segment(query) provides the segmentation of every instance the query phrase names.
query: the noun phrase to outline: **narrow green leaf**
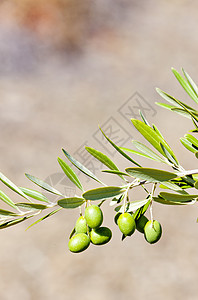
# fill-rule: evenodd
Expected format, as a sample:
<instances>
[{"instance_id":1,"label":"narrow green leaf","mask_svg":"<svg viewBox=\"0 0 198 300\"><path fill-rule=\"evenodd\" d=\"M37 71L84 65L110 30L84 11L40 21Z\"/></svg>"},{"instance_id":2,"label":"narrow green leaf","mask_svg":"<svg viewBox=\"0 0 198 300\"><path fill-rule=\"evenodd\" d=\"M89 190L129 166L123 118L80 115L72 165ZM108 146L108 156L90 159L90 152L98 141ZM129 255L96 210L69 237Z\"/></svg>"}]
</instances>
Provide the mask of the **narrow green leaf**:
<instances>
[{"instance_id":1,"label":"narrow green leaf","mask_svg":"<svg viewBox=\"0 0 198 300\"><path fill-rule=\"evenodd\" d=\"M102 163L108 167L108 168L112 170L116 170L119 171L118 167L114 164L112 160L106 155L99 151L94 149L94 148L89 147L85 147L85 148L91 155L97 159ZM121 174L117 174L124 180L125 180L123 176Z\"/></svg>"},{"instance_id":2,"label":"narrow green leaf","mask_svg":"<svg viewBox=\"0 0 198 300\"><path fill-rule=\"evenodd\" d=\"M146 155L150 157L150 159L155 160L153 161L163 162L163 163L165 162L164 159L162 159L159 155L154 152L149 148L143 144L137 141L133 140L132 141L132 142L136 148L143 152Z\"/></svg>"},{"instance_id":3,"label":"narrow green leaf","mask_svg":"<svg viewBox=\"0 0 198 300\"><path fill-rule=\"evenodd\" d=\"M119 147L110 140L105 134L102 130L100 127L100 129L101 131L104 136L113 147L123 156L128 160L136 165L140 167L141 166L130 157L125 153L122 151L121 147Z\"/></svg>"},{"instance_id":4,"label":"narrow green leaf","mask_svg":"<svg viewBox=\"0 0 198 300\"><path fill-rule=\"evenodd\" d=\"M164 108L177 113L190 119L191 117L191 115L185 110L179 107L174 106L163 103L155 102L157 105ZM196 116L197 114L197 112L194 112L192 109L191 112L193 112Z\"/></svg>"},{"instance_id":5,"label":"narrow green leaf","mask_svg":"<svg viewBox=\"0 0 198 300\"><path fill-rule=\"evenodd\" d=\"M131 212L136 210L145 205L148 201L148 199L144 199L144 200L135 201L128 203L127 207L125 208L125 206L123 205L119 208L120 209L115 211L119 212L124 213L126 208L127 213L128 212Z\"/></svg>"},{"instance_id":6,"label":"narrow green leaf","mask_svg":"<svg viewBox=\"0 0 198 300\"><path fill-rule=\"evenodd\" d=\"M26 177L34 183L39 186L45 190L47 190L47 191L60 196L65 196L63 195L58 191L42 180L41 180L38 178L29 174L25 173Z\"/></svg>"},{"instance_id":7,"label":"narrow green leaf","mask_svg":"<svg viewBox=\"0 0 198 300\"><path fill-rule=\"evenodd\" d=\"M44 220L49 217L53 215L62 209L62 208L63 207L59 208L49 213L43 217L39 219L26 228L26 230L27 230L33 226Z\"/></svg>"},{"instance_id":8,"label":"narrow green leaf","mask_svg":"<svg viewBox=\"0 0 198 300\"><path fill-rule=\"evenodd\" d=\"M116 204L117 204L121 203L125 196L125 194L121 194L121 196L119 195L115 197L110 201L109 205L112 206Z\"/></svg>"},{"instance_id":9,"label":"narrow green leaf","mask_svg":"<svg viewBox=\"0 0 198 300\"><path fill-rule=\"evenodd\" d=\"M191 182L191 181L190 179L190 183L188 177L182 177L184 178L178 177L176 178L170 181L172 182L170 183L174 183L183 189L187 189L193 187L194 185L195 184ZM195 179L194 181L196 181Z\"/></svg>"},{"instance_id":10,"label":"narrow green leaf","mask_svg":"<svg viewBox=\"0 0 198 300\"><path fill-rule=\"evenodd\" d=\"M177 163L178 163L173 151L172 150L163 138L157 133L156 133L154 129L148 126L142 122L138 120L134 119L131 119L132 122L135 127L144 137L148 142L164 156L164 153L160 145L160 143L163 144L163 145L166 149L174 158Z\"/></svg>"},{"instance_id":11,"label":"narrow green leaf","mask_svg":"<svg viewBox=\"0 0 198 300\"><path fill-rule=\"evenodd\" d=\"M133 216L136 222L142 215L144 215L148 208L150 204L151 200L147 198L147 201L145 205L136 210L134 214L133 215Z\"/></svg>"},{"instance_id":12,"label":"narrow green leaf","mask_svg":"<svg viewBox=\"0 0 198 300\"><path fill-rule=\"evenodd\" d=\"M139 179L144 180L151 182L161 182L170 180L177 177L177 175L173 173L161 170L148 168L127 168L126 171L129 174L134 177Z\"/></svg>"},{"instance_id":13,"label":"narrow green leaf","mask_svg":"<svg viewBox=\"0 0 198 300\"><path fill-rule=\"evenodd\" d=\"M41 193L35 190L30 189L28 188L20 187L21 191L28 196L34 199L45 202L49 203L49 201L46 196L45 196Z\"/></svg>"},{"instance_id":14,"label":"narrow green leaf","mask_svg":"<svg viewBox=\"0 0 198 300\"><path fill-rule=\"evenodd\" d=\"M150 126L148 121L146 119L141 110L139 112L142 120L146 125Z\"/></svg>"},{"instance_id":15,"label":"narrow green leaf","mask_svg":"<svg viewBox=\"0 0 198 300\"><path fill-rule=\"evenodd\" d=\"M139 156L144 157L148 159L150 159L152 158L148 155L144 153L138 151L123 147L120 147L121 150L134 154Z\"/></svg>"},{"instance_id":16,"label":"narrow green leaf","mask_svg":"<svg viewBox=\"0 0 198 300\"><path fill-rule=\"evenodd\" d=\"M194 147L197 151L198 149L198 141L195 137L190 134L185 134L184 138L185 137L192 145L192 147Z\"/></svg>"},{"instance_id":17,"label":"narrow green leaf","mask_svg":"<svg viewBox=\"0 0 198 300\"><path fill-rule=\"evenodd\" d=\"M102 170L102 172L107 173L120 175L129 176L129 174L127 174L127 173L115 170Z\"/></svg>"},{"instance_id":18,"label":"narrow green leaf","mask_svg":"<svg viewBox=\"0 0 198 300\"><path fill-rule=\"evenodd\" d=\"M198 115L198 111L193 110L191 109L183 108L173 107L171 110L180 114L181 115L182 115L190 119L193 117L197 120Z\"/></svg>"},{"instance_id":19,"label":"narrow green leaf","mask_svg":"<svg viewBox=\"0 0 198 300\"><path fill-rule=\"evenodd\" d=\"M86 201L82 198L78 197L74 197L68 198L70 197L66 198L65 198L58 201L57 204L61 207L67 209L72 209L80 206Z\"/></svg>"},{"instance_id":20,"label":"narrow green leaf","mask_svg":"<svg viewBox=\"0 0 198 300\"><path fill-rule=\"evenodd\" d=\"M194 92L196 95L197 97L198 95L198 88L194 81L192 79L184 69L182 67L182 71L187 81L191 88Z\"/></svg>"},{"instance_id":21,"label":"narrow green leaf","mask_svg":"<svg viewBox=\"0 0 198 300\"><path fill-rule=\"evenodd\" d=\"M102 184L103 184L94 174L79 162L74 158L66 151L63 148L62 150L65 155L74 166L76 167L82 172L89 177Z\"/></svg>"},{"instance_id":22,"label":"narrow green leaf","mask_svg":"<svg viewBox=\"0 0 198 300\"><path fill-rule=\"evenodd\" d=\"M0 190L0 199L6 203L7 204L16 209L17 209L16 205L15 204L4 192Z\"/></svg>"},{"instance_id":23,"label":"narrow green leaf","mask_svg":"<svg viewBox=\"0 0 198 300\"><path fill-rule=\"evenodd\" d=\"M191 114L187 111L181 108L172 108L171 111L175 112L183 116L188 118L189 119L193 118L192 117ZM198 115L196 114L195 114L196 116Z\"/></svg>"},{"instance_id":24,"label":"narrow green leaf","mask_svg":"<svg viewBox=\"0 0 198 300\"><path fill-rule=\"evenodd\" d=\"M152 124L152 126L155 132L164 140L164 138L162 134L156 126L157 125Z\"/></svg>"},{"instance_id":25,"label":"narrow green leaf","mask_svg":"<svg viewBox=\"0 0 198 300\"><path fill-rule=\"evenodd\" d=\"M187 140L187 139L182 137L181 139L180 137L180 140L183 146L188 150L194 153L198 152L197 151L192 145L192 143Z\"/></svg>"},{"instance_id":26,"label":"narrow green leaf","mask_svg":"<svg viewBox=\"0 0 198 300\"><path fill-rule=\"evenodd\" d=\"M119 196L113 198L110 202L109 205L111 206L115 206L113 205L121 203L124 197L124 194L120 195L122 196L117 195Z\"/></svg>"},{"instance_id":27,"label":"narrow green leaf","mask_svg":"<svg viewBox=\"0 0 198 300\"><path fill-rule=\"evenodd\" d=\"M164 199L160 197L153 197L153 200L156 202L166 205L182 205L193 204L196 202L192 201L186 202L181 202L169 201Z\"/></svg>"},{"instance_id":28,"label":"narrow green leaf","mask_svg":"<svg viewBox=\"0 0 198 300\"><path fill-rule=\"evenodd\" d=\"M7 210L1 209L0 210L0 215L3 216L18 216L18 214Z\"/></svg>"},{"instance_id":29,"label":"narrow green leaf","mask_svg":"<svg viewBox=\"0 0 198 300\"><path fill-rule=\"evenodd\" d=\"M180 102L181 101L177 100L172 96L158 88L156 88L157 93L164 99L170 103L176 106L177 107L181 107Z\"/></svg>"},{"instance_id":30,"label":"narrow green leaf","mask_svg":"<svg viewBox=\"0 0 198 300\"><path fill-rule=\"evenodd\" d=\"M195 111L193 107L189 106L183 102L179 100L178 100L172 96L170 95L158 88L156 88L157 93L163 98L170 103L174 105L179 108L183 107L184 108L191 111Z\"/></svg>"},{"instance_id":31,"label":"narrow green leaf","mask_svg":"<svg viewBox=\"0 0 198 300\"><path fill-rule=\"evenodd\" d=\"M0 225L0 229L4 229L17 224L22 222L30 218L31 217L33 216L25 216L27 217L23 217L21 218L8 221L1 224Z\"/></svg>"},{"instance_id":32,"label":"narrow green leaf","mask_svg":"<svg viewBox=\"0 0 198 300\"><path fill-rule=\"evenodd\" d=\"M163 144L160 143L160 145L164 153L164 155L168 160L168 161L174 165L178 166L176 165L178 165L177 161L175 161L175 159L163 145Z\"/></svg>"},{"instance_id":33,"label":"narrow green leaf","mask_svg":"<svg viewBox=\"0 0 198 300\"><path fill-rule=\"evenodd\" d=\"M103 187L90 190L84 193L83 196L86 200L93 200L91 201L99 200L103 199L110 198L114 197L123 193L127 190L126 189L125 187L107 186L109 187Z\"/></svg>"},{"instance_id":34,"label":"narrow green leaf","mask_svg":"<svg viewBox=\"0 0 198 300\"><path fill-rule=\"evenodd\" d=\"M198 103L198 98L194 91L185 79L173 68L172 67L172 72L173 72L176 78L184 89L193 100L197 103Z\"/></svg>"},{"instance_id":35,"label":"narrow green leaf","mask_svg":"<svg viewBox=\"0 0 198 300\"><path fill-rule=\"evenodd\" d=\"M179 107L182 107L186 112L187 113L190 115L191 115L192 119L196 126L196 120L198 123L197 111L196 112L193 108L178 100L164 92L158 89L157 88L157 92L165 99L170 102L172 101L179 105ZM177 109L175 108L173 109L171 110L173 110ZM178 113L178 110L177 111Z\"/></svg>"},{"instance_id":36,"label":"narrow green leaf","mask_svg":"<svg viewBox=\"0 0 198 300\"><path fill-rule=\"evenodd\" d=\"M79 189L83 191L83 188L80 181L78 177L71 167L65 162L60 158L58 158L58 161L63 171L66 175Z\"/></svg>"},{"instance_id":37,"label":"narrow green leaf","mask_svg":"<svg viewBox=\"0 0 198 300\"><path fill-rule=\"evenodd\" d=\"M181 194L188 194L186 191L176 184L169 181L170 182L166 181L168 182L162 182L164 183L160 185L160 188L169 189L170 189Z\"/></svg>"},{"instance_id":38,"label":"narrow green leaf","mask_svg":"<svg viewBox=\"0 0 198 300\"><path fill-rule=\"evenodd\" d=\"M173 193L162 192L161 191L159 195L166 200L174 202L187 202L198 198L198 195L181 195Z\"/></svg>"},{"instance_id":39,"label":"narrow green leaf","mask_svg":"<svg viewBox=\"0 0 198 300\"><path fill-rule=\"evenodd\" d=\"M161 107L167 109L171 111L174 107L175 108L177 107L164 103L156 102L154 103Z\"/></svg>"},{"instance_id":40,"label":"narrow green leaf","mask_svg":"<svg viewBox=\"0 0 198 300\"><path fill-rule=\"evenodd\" d=\"M1 172L0 174L0 180L7 186L15 192L26 199L30 201L30 200L19 188L4 175Z\"/></svg>"},{"instance_id":41,"label":"narrow green leaf","mask_svg":"<svg viewBox=\"0 0 198 300\"><path fill-rule=\"evenodd\" d=\"M47 208L48 208L48 206L40 204L30 203L16 203L16 206L21 208L29 210L29 209L32 210L32 209L35 210L43 210Z\"/></svg>"}]
</instances>

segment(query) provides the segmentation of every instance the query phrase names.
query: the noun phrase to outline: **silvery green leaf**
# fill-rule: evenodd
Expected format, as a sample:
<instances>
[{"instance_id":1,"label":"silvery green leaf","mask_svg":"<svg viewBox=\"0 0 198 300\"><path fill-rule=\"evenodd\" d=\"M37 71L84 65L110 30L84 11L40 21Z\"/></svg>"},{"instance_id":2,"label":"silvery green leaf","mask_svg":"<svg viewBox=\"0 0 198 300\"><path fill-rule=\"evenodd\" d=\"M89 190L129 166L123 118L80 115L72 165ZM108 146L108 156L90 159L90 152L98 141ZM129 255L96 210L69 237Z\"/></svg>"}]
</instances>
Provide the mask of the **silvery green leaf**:
<instances>
[{"instance_id":1,"label":"silvery green leaf","mask_svg":"<svg viewBox=\"0 0 198 300\"><path fill-rule=\"evenodd\" d=\"M66 150L62 149L62 150L65 155L73 165L77 167L80 171L89 177L102 184L103 184L92 172L83 165L69 154Z\"/></svg>"},{"instance_id":2,"label":"silvery green leaf","mask_svg":"<svg viewBox=\"0 0 198 300\"><path fill-rule=\"evenodd\" d=\"M17 224L22 222L32 217L32 214L31 216L27 216L12 220L8 221L5 222L0 224L0 229L4 229Z\"/></svg>"},{"instance_id":3,"label":"silvery green leaf","mask_svg":"<svg viewBox=\"0 0 198 300\"><path fill-rule=\"evenodd\" d=\"M91 155L97 159L102 163L107 166L110 170L115 170L119 172L120 172L118 168L108 156L97 150L93 148L89 147L85 147L85 148ZM117 173L117 175L118 175L124 180L125 180L123 176L122 175L122 174Z\"/></svg>"},{"instance_id":4,"label":"silvery green leaf","mask_svg":"<svg viewBox=\"0 0 198 300\"><path fill-rule=\"evenodd\" d=\"M116 196L120 195L126 191L126 189L125 187L109 186L107 187L103 187L90 190L85 192L82 196L87 200L96 201L94 200L99 200L103 199L112 198Z\"/></svg>"},{"instance_id":5,"label":"silvery green leaf","mask_svg":"<svg viewBox=\"0 0 198 300\"><path fill-rule=\"evenodd\" d=\"M173 190L181 194L188 194L187 192L178 185L169 181L165 182L162 182L164 183L160 185L160 188L165 188Z\"/></svg>"},{"instance_id":6,"label":"silvery green leaf","mask_svg":"<svg viewBox=\"0 0 198 300\"><path fill-rule=\"evenodd\" d=\"M69 198L65 198L58 201L57 204L61 207L67 209L73 209L82 205L85 201L85 199L84 198L76 197L69 197L71 198L67 197Z\"/></svg>"},{"instance_id":7,"label":"silvery green leaf","mask_svg":"<svg viewBox=\"0 0 198 300\"><path fill-rule=\"evenodd\" d=\"M197 200L198 196L198 195L188 195L190 194L184 195L172 193L162 192L158 195L164 199L168 201L175 202L180 202L178 203L184 202L188 202L195 199Z\"/></svg>"},{"instance_id":8,"label":"silvery green leaf","mask_svg":"<svg viewBox=\"0 0 198 300\"><path fill-rule=\"evenodd\" d=\"M7 204L16 209L17 209L16 205L15 204L4 192L0 190L0 199Z\"/></svg>"},{"instance_id":9,"label":"silvery green leaf","mask_svg":"<svg viewBox=\"0 0 198 300\"><path fill-rule=\"evenodd\" d=\"M152 128L144 123L140 121L135 119L131 119L132 122L135 127L144 137L150 144L164 156L164 152L161 147L160 144L161 143L172 156L173 157L178 164L177 158L176 158L174 153L170 147L164 139Z\"/></svg>"},{"instance_id":10,"label":"silvery green leaf","mask_svg":"<svg viewBox=\"0 0 198 300\"><path fill-rule=\"evenodd\" d=\"M47 183L40 179L36 177L26 173L27 174L25 174L27 178L37 185L46 190L47 190L47 191L60 196L65 196L63 195L57 190L51 186Z\"/></svg>"},{"instance_id":11,"label":"silvery green leaf","mask_svg":"<svg viewBox=\"0 0 198 300\"><path fill-rule=\"evenodd\" d=\"M59 208L49 213L43 217L33 223L29 226L28 226L26 230L27 230L33 226L44 220L49 217L53 215L62 209L63 208Z\"/></svg>"},{"instance_id":12,"label":"silvery green leaf","mask_svg":"<svg viewBox=\"0 0 198 300\"><path fill-rule=\"evenodd\" d=\"M174 201L167 200L161 197L153 197L153 200L156 202L166 205L188 205L193 204L197 201L195 200L188 201L184 202Z\"/></svg>"},{"instance_id":13,"label":"silvery green leaf","mask_svg":"<svg viewBox=\"0 0 198 300\"><path fill-rule=\"evenodd\" d=\"M127 202L126 208L124 205L120 206L119 210L116 210L116 211L121 213L128 212L132 212L136 210L145 205L148 201L148 199L144 199L144 200L135 201L128 203Z\"/></svg>"},{"instance_id":14,"label":"silvery green leaf","mask_svg":"<svg viewBox=\"0 0 198 300\"><path fill-rule=\"evenodd\" d=\"M178 176L174 173L169 172L161 170L148 168L127 168L126 171L129 174L134 177L139 179L144 180L151 182L161 182L170 180L177 177Z\"/></svg>"},{"instance_id":15,"label":"silvery green leaf","mask_svg":"<svg viewBox=\"0 0 198 300\"><path fill-rule=\"evenodd\" d=\"M198 88L194 81L192 79L186 71L182 68L182 71L187 81L191 88L194 92L197 97L198 95Z\"/></svg>"},{"instance_id":16,"label":"silvery green leaf","mask_svg":"<svg viewBox=\"0 0 198 300\"><path fill-rule=\"evenodd\" d=\"M162 158L157 154L145 145L137 141L133 140L132 142L137 149L141 151L146 155L150 157L152 159L159 162L163 162L163 163L165 162L163 158Z\"/></svg>"},{"instance_id":17,"label":"silvery green leaf","mask_svg":"<svg viewBox=\"0 0 198 300\"><path fill-rule=\"evenodd\" d=\"M41 193L35 190L30 189L28 188L20 187L20 189L21 189L23 193L32 198L40 201L49 203L49 201L46 196L45 196Z\"/></svg>"},{"instance_id":18,"label":"silvery green leaf","mask_svg":"<svg viewBox=\"0 0 198 300\"><path fill-rule=\"evenodd\" d=\"M102 130L100 127L100 130L109 143L123 156L128 160L136 165L140 167L140 165L125 153L122 151L121 147L118 147L113 141L108 138Z\"/></svg>"},{"instance_id":19,"label":"silvery green leaf","mask_svg":"<svg viewBox=\"0 0 198 300\"><path fill-rule=\"evenodd\" d=\"M71 167L65 162L60 158L58 158L59 165L60 165L63 171L66 175L79 189L83 191L83 188L81 183L78 177Z\"/></svg>"},{"instance_id":20,"label":"silvery green leaf","mask_svg":"<svg viewBox=\"0 0 198 300\"><path fill-rule=\"evenodd\" d=\"M195 147L193 147L191 142L185 138L181 137L183 138L180 138L180 140L183 146L188 150L194 153L198 152L197 151Z\"/></svg>"},{"instance_id":21,"label":"silvery green leaf","mask_svg":"<svg viewBox=\"0 0 198 300\"><path fill-rule=\"evenodd\" d=\"M177 71L173 68L172 67L172 71L179 82L184 89L195 102L198 103L198 98L196 94L189 83L177 72L179 71Z\"/></svg>"},{"instance_id":22,"label":"silvery green leaf","mask_svg":"<svg viewBox=\"0 0 198 300\"><path fill-rule=\"evenodd\" d=\"M30 203L16 203L16 206L24 209L31 210L44 210L44 209L48 208L48 206L40 204Z\"/></svg>"},{"instance_id":23,"label":"silvery green leaf","mask_svg":"<svg viewBox=\"0 0 198 300\"><path fill-rule=\"evenodd\" d=\"M112 174L120 175L129 176L129 174L127 174L127 173L115 170L102 170L102 172Z\"/></svg>"},{"instance_id":24,"label":"silvery green leaf","mask_svg":"<svg viewBox=\"0 0 198 300\"><path fill-rule=\"evenodd\" d=\"M26 199L30 201L29 199L17 186L4 175L1 172L0 174L0 180L7 186L15 192Z\"/></svg>"}]
</instances>

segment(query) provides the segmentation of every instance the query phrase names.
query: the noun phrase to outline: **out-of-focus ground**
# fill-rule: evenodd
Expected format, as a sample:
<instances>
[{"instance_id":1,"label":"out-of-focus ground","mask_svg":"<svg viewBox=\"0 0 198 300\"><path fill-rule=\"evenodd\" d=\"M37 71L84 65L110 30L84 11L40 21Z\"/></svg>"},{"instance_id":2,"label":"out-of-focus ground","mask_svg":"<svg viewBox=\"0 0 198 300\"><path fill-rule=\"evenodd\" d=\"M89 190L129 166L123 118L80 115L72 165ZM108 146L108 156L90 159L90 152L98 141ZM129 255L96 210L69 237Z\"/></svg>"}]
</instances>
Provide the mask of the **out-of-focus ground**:
<instances>
[{"instance_id":1,"label":"out-of-focus ground","mask_svg":"<svg viewBox=\"0 0 198 300\"><path fill-rule=\"evenodd\" d=\"M192 128L190 121L157 107L154 103L160 100L154 89L157 86L185 101L190 100L180 88L170 70L172 66L178 69L183 66L196 82L198 37L197 30L197 14L198 4L194 1L126 1L116 0L94 1L29 1L6 0L0 2L0 129L1 171L19 186L34 187L24 176L25 171L42 179L48 178L55 187L64 190L68 183L60 182L60 169L57 162L57 156L63 157L61 149L63 147L92 168L94 161L88 162L82 151L84 143L103 151L112 151L111 147L104 149L98 131L98 123L108 130L114 128L114 139L122 132L122 146L131 147L130 138L143 140L126 118L126 112L130 112L127 118L134 117L141 105L150 122L156 124L167 139L185 168L194 168L196 160L179 144L179 138ZM0 263L1 267L0 292L0 299L5 300L21 299L28 300L41 299L122 300L130 298L138 300L197 299L197 282L198 278L197 245L198 226L196 220L198 213L196 206L176 207L166 207L159 204L154 204L154 217L160 221L163 226L163 237L159 243L151 246L145 242L143 236L138 233L122 242L120 234L113 221L114 214L107 202L103 207L105 215L104 223L113 229L113 239L107 246L91 247L80 255L71 254L67 249L68 237L78 216L78 210L61 212L25 232L31 220L1 231ZM105 152L122 168L130 165L117 154ZM120 184L119 180L110 175L96 174L111 184ZM86 190L97 185L80 176ZM2 183L1 188L18 202L23 200L9 191ZM137 158L144 166L162 167L157 164ZM132 199L141 199L142 193L133 191Z\"/></svg>"}]
</instances>

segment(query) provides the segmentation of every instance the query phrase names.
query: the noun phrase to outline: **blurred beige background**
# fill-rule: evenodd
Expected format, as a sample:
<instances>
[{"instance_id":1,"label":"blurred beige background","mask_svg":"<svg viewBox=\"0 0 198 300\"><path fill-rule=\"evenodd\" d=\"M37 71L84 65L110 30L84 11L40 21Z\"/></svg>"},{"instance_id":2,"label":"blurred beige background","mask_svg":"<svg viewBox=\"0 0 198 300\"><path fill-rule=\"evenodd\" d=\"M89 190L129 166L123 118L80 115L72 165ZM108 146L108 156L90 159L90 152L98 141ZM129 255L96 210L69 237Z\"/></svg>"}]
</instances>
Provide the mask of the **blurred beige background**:
<instances>
[{"instance_id":1,"label":"blurred beige background","mask_svg":"<svg viewBox=\"0 0 198 300\"><path fill-rule=\"evenodd\" d=\"M81 161L85 159L87 165L93 166L81 152L85 143L105 152L98 135L98 123L106 129L116 128L115 139L122 129L124 138L121 142L123 146L131 147L130 138L143 140L126 119L126 112L130 110L132 118L138 110L138 106L143 106L147 119L159 127L185 168L194 168L196 160L180 145L179 140L191 126L190 121L157 107L154 103L160 100L154 89L157 86L185 101L190 100L181 89L171 73L170 67L174 66L178 71L182 66L197 81L197 50L198 46L197 23L197 14L198 4L194 1L139 1L119 0L83 1L67 0L29 1L6 0L0 2L0 127L1 171L19 186L34 187L24 176L25 172L50 181L56 187L64 190L68 182L62 184L55 173L61 173L57 161L58 156L64 157L61 150L62 146ZM166 207L159 204L154 205L154 217L160 221L163 226L163 237L157 245L149 245L138 232L132 237L120 242L121 236L113 221L114 213L107 202L103 207L105 214L104 223L113 229L113 239L108 245L100 247L91 247L80 255L71 254L67 249L68 237L78 216L78 210L61 212L25 232L30 221L1 231L0 264L1 264L0 299L5 300L21 299L28 300L40 299L123 300L128 298L153 300L160 299L197 299L198 262L196 258L198 226L196 220L198 213L195 206L183 207ZM121 169L130 165L118 155L111 152L110 156ZM95 169L98 176L110 184L121 184L118 180L109 175L102 175ZM86 189L98 185L79 175ZM22 200L1 184L1 188L16 201ZM137 158L145 166L162 167L157 164ZM141 199L142 193L133 191L132 199Z\"/></svg>"}]
</instances>

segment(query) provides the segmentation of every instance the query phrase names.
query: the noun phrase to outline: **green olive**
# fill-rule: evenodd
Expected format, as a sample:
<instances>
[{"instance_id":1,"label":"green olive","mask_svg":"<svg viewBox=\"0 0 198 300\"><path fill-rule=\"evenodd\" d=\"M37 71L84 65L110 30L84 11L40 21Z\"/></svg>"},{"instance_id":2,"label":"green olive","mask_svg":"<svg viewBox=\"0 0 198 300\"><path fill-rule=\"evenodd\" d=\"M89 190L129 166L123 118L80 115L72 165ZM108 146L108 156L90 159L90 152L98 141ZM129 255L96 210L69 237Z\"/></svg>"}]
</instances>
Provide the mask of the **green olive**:
<instances>
[{"instance_id":1,"label":"green olive","mask_svg":"<svg viewBox=\"0 0 198 300\"><path fill-rule=\"evenodd\" d=\"M112 236L112 233L110 229L106 227L98 227L100 228L93 229L91 230L90 237L92 243L96 245L103 245L109 242Z\"/></svg>"},{"instance_id":2,"label":"green olive","mask_svg":"<svg viewBox=\"0 0 198 300\"><path fill-rule=\"evenodd\" d=\"M103 214L101 208L96 205L90 205L92 206L88 206L85 210L85 218L87 223L90 228L95 228L93 229L100 227L103 221Z\"/></svg>"},{"instance_id":3,"label":"green olive","mask_svg":"<svg viewBox=\"0 0 198 300\"><path fill-rule=\"evenodd\" d=\"M136 221L136 228L139 232L144 233L144 228L147 222L149 221L147 217L143 215Z\"/></svg>"},{"instance_id":4,"label":"green olive","mask_svg":"<svg viewBox=\"0 0 198 300\"><path fill-rule=\"evenodd\" d=\"M69 240L68 247L71 252L78 253L83 251L87 249L90 244L90 238L84 233L78 233L75 235Z\"/></svg>"},{"instance_id":5,"label":"green olive","mask_svg":"<svg viewBox=\"0 0 198 300\"><path fill-rule=\"evenodd\" d=\"M120 230L124 235L129 236L133 234L136 228L135 220L134 220L133 216L129 213L122 213L119 217L117 223L118 221L118 225Z\"/></svg>"},{"instance_id":6,"label":"green olive","mask_svg":"<svg viewBox=\"0 0 198 300\"><path fill-rule=\"evenodd\" d=\"M146 239L148 243L152 244L157 242L161 237L162 233L162 229L161 225L158 221L154 220L151 220L147 222L144 228L144 233L145 239Z\"/></svg>"},{"instance_id":7,"label":"green olive","mask_svg":"<svg viewBox=\"0 0 198 300\"><path fill-rule=\"evenodd\" d=\"M75 225L75 232L78 233L87 233L87 224L86 220L84 216L82 216L78 218Z\"/></svg>"}]
</instances>

